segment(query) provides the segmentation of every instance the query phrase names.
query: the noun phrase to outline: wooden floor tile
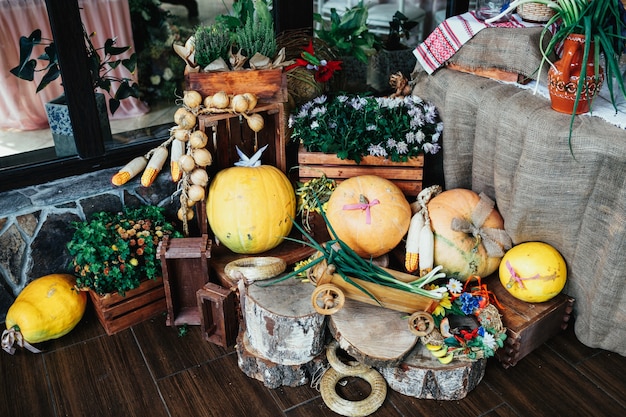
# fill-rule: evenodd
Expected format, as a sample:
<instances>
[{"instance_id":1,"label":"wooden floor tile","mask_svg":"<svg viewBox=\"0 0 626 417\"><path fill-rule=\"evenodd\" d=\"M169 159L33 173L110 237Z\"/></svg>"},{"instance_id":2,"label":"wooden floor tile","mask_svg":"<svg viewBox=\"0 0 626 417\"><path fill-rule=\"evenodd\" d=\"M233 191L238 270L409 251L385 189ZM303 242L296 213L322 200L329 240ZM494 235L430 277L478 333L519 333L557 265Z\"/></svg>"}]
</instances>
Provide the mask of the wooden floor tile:
<instances>
[{"instance_id":1,"label":"wooden floor tile","mask_svg":"<svg viewBox=\"0 0 626 417\"><path fill-rule=\"evenodd\" d=\"M151 370L157 380L192 367L200 365L206 362L234 352L233 348L225 349L203 340L201 336L200 326L187 326L187 332L184 336L180 336L176 327L165 326L165 317L161 316L132 327Z\"/></svg>"},{"instance_id":2,"label":"wooden floor tile","mask_svg":"<svg viewBox=\"0 0 626 417\"><path fill-rule=\"evenodd\" d=\"M286 410L303 403L308 402L320 396L319 391L308 384L307 385L296 387L280 387L269 391L275 401L281 409Z\"/></svg>"},{"instance_id":3,"label":"wooden floor tile","mask_svg":"<svg viewBox=\"0 0 626 417\"><path fill-rule=\"evenodd\" d=\"M626 414L626 399L624 395L624 382L626 378L626 359L617 353L603 351L584 361L575 367L587 377L587 378L604 391L618 404L622 407L622 415Z\"/></svg>"},{"instance_id":4,"label":"wooden floor tile","mask_svg":"<svg viewBox=\"0 0 626 417\"><path fill-rule=\"evenodd\" d=\"M521 416L543 416L547 417L560 416L613 416L624 415L624 408L582 374L572 367L550 348L544 345L522 360L517 365L506 370L496 366L488 366L483 383L486 383Z\"/></svg>"},{"instance_id":5,"label":"wooden floor tile","mask_svg":"<svg viewBox=\"0 0 626 417\"><path fill-rule=\"evenodd\" d=\"M49 394L48 385L45 373L44 358L42 354L34 354L25 350L19 350L12 356L0 350L0 416L45 416L54 415L53 404Z\"/></svg>"},{"instance_id":6,"label":"wooden floor tile","mask_svg":"<svg viewBox=\"0 0 626 417\"><path fill-rule=\"evenodd\" d=\"M232 354L186 370L158 381L159 385L172 417L279 417L283 415L282 411L274 401L267 388L260 382L245 376L238 368L236 355Z\"/></svg>"},{"instance_id":7,"label":"wooden floor tile","mask_svg":"<svg viewBox=\"0 0 626 417\"><path fill-rule=\"evenodd\" d=\"M167 413L153 380L130 330L125 330L113 336L103 336L56 350L45 355L45 368L48 374L51 392L58 411L55 415L63 416L116 417L145 417L167 417Z\"/></svg>"}]
</instances>

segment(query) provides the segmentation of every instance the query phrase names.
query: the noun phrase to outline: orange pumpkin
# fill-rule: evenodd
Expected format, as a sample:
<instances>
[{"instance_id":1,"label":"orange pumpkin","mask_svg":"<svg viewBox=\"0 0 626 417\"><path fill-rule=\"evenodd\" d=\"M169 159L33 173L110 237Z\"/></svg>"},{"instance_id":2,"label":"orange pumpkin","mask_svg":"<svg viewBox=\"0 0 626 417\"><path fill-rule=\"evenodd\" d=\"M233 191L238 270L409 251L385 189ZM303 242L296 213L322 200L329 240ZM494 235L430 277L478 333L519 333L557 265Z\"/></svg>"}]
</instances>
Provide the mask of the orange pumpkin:
<instances>
[{"instance_id":1,"label":"orange pumpkin","mask_svg":"<svg viewBox=\"0 0 626 417\"><path fill-rule=\"evenodd\" d=\"M408 230L411 217L411 210L409 204L401 190L389 180L373 175L363 175L351 178L340 183L330 197L326 214L329 222L337 237L344 242L360 256L365 257L377 257L387 253L397 246Z\"/></svg>"},{"instance_id":2,"label":"orange pumpkin","mask_svg":"<svg viewBox=\"0 0 626 417\"><path fill-rule=\"evenodd\" d=\"M500 263L502 256L490 257L487 252L482 237L462 231L453 230L452 223L455 218L472 222L472 214L481 200L479 195L471 190L463 189L451 189L443 192L430 200L427 206L435 241L434 252L434 264L443 266L442 271L448 275L464 280L473 275L487 276L496 271ZM498 211L493 207L480 228L504 229L504 222Z\"/></svg>"}]
</instances>

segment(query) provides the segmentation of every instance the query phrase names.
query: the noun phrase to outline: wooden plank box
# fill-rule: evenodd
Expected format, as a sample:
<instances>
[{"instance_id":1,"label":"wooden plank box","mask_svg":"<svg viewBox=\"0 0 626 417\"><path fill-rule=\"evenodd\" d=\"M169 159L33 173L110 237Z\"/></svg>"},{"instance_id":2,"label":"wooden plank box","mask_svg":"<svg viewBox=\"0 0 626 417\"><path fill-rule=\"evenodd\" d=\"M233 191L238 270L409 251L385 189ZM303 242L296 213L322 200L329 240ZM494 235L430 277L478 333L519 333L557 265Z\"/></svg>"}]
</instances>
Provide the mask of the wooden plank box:
<instances>
[{"instance_id":1,"label":"wooden plank box","mask_svg":"<svg viewBox=\"0 0 626 417\"><path fill-rule=\"evenodd\" d=\"M354 160L342 160L334 154L327 154L319 152L308 152L301 146L298 151L298 160L299 180L303 182L318 177L324 174L329 178L340 181L360 175L377 175L391 181L399 187L407 197L415 197L422 189L424 158L423 154L406 162L394 162L381 157L365 156L358 165Z\"/></svg>"},{"instance_id":2,"label":"wooden plank box","mask_svg":"<svg viewBox=\"0 0 626 417\"><path fill-rule=\"evenodd\" d=\"M188 90L194 90L200 93L203 98L221 91L231 94L254 93L261 101L268 102L288 102L287 81L286 74L280 69L258 70L244 69L246 70L226 71L218 71L189 73L185 74L185 88Z\"/></svg>"},{"instance_id":3,"label":"wooden plank box","mask_svg":"<svg viewBox=\"0 0 626 417\"><path fill-rule=\"evenodd\" d=\"M233 346L236 342L237 335L239 331L239 316L237 307L238 305L236 293L228 288L209 282L204 285L201 289L197 291L197 301L201 316L201 333L204 340L225 347Z\"/></svg>"},{"instance_id":4,"label":"wooden plank box","mask_svg":"<svg viewBox=\"0 0 626 417\"><path fill-rule=\"evenodd\" d=\"M259 102L255 108L248 114L260 114L264 121L264 128L255 133L239 115L226 113L198 115L198 128L210 137L206 147L212 154L214 159L212 165L206 168L212 177L219 170L231 167L240 159L236 150L236 146L248 156L252 156L256 151L265 145L269 145L263 154L261 160L265 164L274 166L287 173L285 133L285 114L284 103L280 102L273 103Z\"/></svg>"},{"instance_id":5,"label":"wooden plank box","mask_svg":"<svg viewBox=\"0 0 626 417\"><path fill-rule=\"evenodd\" d=\"M166 302L162 277L155 280L148 279L142 282L139 288L126 292L124 297L116 293L101 296L90 289L89 293L98 319L108 335L112 335L144 321L166 311Z\"/></svg>"},{"instance_id":6,"label":"wooden plank box","mask_svg":"<svg viewBox=\"0 0 626 417\"><path fill-rule=\"evenodd\" d=\"M520 360L561 331L567 328L575 299L562 293L550 300L540 303L530 303L522 301L510 295L500 282L497 275L488 278L486 282L489 290L493 292L499 301L505 308L501 311L503 324L507 329L507 337L504 347L496 351L496 356L504 368L516 365Z\"/></svg>"},{"instance_id":7,"label":"wooden plank box","mask_svg":"<svg viewBox=\"0 0 626 417\"><path fill-rule=\"evenodd\" d=\"M166 326L179 326L184 324L193 325L201 325L201 319L197 301L196 292L204 286L209 280L209 269L212 242L205 233L202 237L184 238L174 238L164 237L156 251L161 262L167 309Z\"/></svg>"}]
</instances>

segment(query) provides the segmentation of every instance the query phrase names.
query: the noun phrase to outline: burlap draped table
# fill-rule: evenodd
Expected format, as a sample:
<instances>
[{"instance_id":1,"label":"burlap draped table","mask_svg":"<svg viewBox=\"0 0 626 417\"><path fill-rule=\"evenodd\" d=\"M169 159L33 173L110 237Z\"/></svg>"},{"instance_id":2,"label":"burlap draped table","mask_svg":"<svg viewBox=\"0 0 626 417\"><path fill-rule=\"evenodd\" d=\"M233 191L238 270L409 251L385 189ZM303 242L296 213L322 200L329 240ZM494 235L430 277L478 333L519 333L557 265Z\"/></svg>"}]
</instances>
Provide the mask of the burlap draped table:
<instances>
[{"instance_id":1,"label":"burlap draped table","mask_svg":"<svg viewBox=\"0 0 626 417\"><path fill-rule=\"evenodd\" d=\"M505 221L505 229L515 244L527 241L542 241L552 245L561 252L567 262L569 277L564 291L575 299L575 332L581 343L626 355L626 205L626 131L612 125L599 118L586 115L576 118L572 139L573 157L568 146L570 116L552 111L548 99L511 85L442 67L430 76L418 66L413 74L414 94L437 105L444 123L443 141L443 168L446 189L461 187L485 193L494 200Z\"/></svg>"}]
</instances>

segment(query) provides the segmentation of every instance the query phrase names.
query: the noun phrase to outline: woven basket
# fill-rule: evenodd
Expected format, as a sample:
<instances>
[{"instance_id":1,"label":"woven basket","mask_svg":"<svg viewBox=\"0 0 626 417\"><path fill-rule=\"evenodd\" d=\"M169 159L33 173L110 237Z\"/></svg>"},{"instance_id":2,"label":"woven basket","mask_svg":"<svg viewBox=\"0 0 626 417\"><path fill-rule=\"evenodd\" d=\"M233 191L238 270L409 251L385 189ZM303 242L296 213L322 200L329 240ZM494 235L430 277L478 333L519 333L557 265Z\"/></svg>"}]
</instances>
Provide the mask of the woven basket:
<instances>
[{"instance_id":1,"label":"woven basket","mask_svg":"<svg viewBox=\"0 0 626 417\"><path fill-rule=\"evenodd\" d=\"M517 7L517 14L525 21L537 23L543 23L548 22L551 17L555 14L554 10L553 10L547 6L540 3L526 3Z\"/></svg>"}]
</instances>

